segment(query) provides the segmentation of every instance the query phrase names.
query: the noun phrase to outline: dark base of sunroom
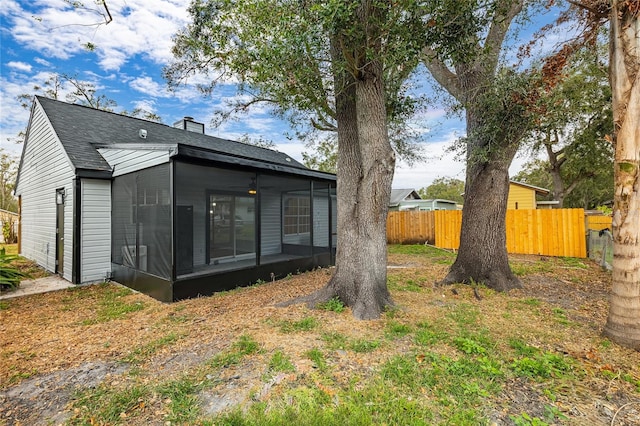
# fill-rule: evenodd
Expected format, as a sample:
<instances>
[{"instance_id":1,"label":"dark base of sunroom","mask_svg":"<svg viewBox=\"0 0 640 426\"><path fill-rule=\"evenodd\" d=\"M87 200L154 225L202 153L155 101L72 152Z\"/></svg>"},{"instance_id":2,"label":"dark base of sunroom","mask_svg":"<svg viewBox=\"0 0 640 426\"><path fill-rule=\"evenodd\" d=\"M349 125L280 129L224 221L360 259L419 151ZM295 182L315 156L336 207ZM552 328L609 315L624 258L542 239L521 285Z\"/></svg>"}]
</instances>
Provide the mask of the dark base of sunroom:
<instances>
[{"instance_id":1,"label":"dark base of sunroom","mask_svg":"<svg viewBox=\"0 0 640 426\"><path fill-rule=\"evenodd\" d=\"M181 276L174 282L122 265L112 264L113 279L119 283L163 302L171 302L204 296L209 296L217 292L225 291L254 284L258 282L267 282L284 278L291 274L295 274L311 270L315 268L331 266L335 257L334 253L328 251L306 257L298 257L287 255L280 256L278 259L272 258L270 262L259 265L243 265L239 261L236 268L223 270L215 269L208 269Z\"/></svg>"}]
</instances>

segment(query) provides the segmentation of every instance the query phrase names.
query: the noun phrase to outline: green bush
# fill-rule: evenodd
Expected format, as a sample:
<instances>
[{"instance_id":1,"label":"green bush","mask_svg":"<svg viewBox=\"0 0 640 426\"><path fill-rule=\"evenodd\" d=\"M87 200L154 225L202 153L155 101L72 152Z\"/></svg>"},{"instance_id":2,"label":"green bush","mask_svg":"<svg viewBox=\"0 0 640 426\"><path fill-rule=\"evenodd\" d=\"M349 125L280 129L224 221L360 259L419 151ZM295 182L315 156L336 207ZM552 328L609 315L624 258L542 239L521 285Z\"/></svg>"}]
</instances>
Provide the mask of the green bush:
<instances>
[{"instance_id":1,"label":"green bush","mask_svg":"<svg viewBox=\"0 0 640 426\"><path fill-rule=\"evenodd\" d=\"M14 255L7 255L5 250L3 247L0 251L0 289L12 289L18 287L22 278L24 278L24 274L19 270L12 266L11 262L18 258Z\"/></svg>"}]
</instances>

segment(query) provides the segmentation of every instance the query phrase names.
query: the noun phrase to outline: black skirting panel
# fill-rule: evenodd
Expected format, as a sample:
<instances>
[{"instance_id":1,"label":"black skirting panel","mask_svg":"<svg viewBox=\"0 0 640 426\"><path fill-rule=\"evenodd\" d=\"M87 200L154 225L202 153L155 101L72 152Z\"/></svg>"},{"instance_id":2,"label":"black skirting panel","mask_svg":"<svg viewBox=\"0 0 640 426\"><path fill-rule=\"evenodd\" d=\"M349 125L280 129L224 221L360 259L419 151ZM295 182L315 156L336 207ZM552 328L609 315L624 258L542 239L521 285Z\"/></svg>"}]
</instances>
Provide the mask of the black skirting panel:
<instances>
[{"instance_id":1,"label":"black skirting panel","mask_svg":"<svg viewBox=\"0 0 640 426\"><path fill-rule=\"evenodd\" d=\"M222 272L215 274L182 279L172 283L168 280L157 277L122 265L112 264L113 277L115 281L163 302L170 302L202 296L208 296L218 292L254 284L260 280L267 282L271 281L272 277L278 280L286 277L290 274L295 274L311 270L318 267L326 267L332 265L333 256L331 252L327 252L308 257L295 259L235 270Z\"/></svg>"},{"instance_id":2,"label":"black skirting panel","mask_svg":"<svg viewBox=\"0 0 640 426\"><path fill-rule=\"evenodd\" d=\"M173 302L173 297L172 285L171 281L164 279L124 266L111 263L114 281L159 300L163 302Z\"/></svg>"},{"instance_id":3,"label":"black skirting panel","mask_svg":"<svg viewBox=\"0 0 640 426\"><path fill-rule=\"evenodd\" d=\"M173 300L175 301L202 296L207 296L218 292L251 285L260 280L267 282L272 281L272 274L275 279L282 279L288 275L311 270L317 267L326 267L332 264L331 254L328 252L311 257L294 259L282 262L277 262L233 271L229 271L213 275L190 278L176 281L173 286Z\"/></svg>"}]
</instances>

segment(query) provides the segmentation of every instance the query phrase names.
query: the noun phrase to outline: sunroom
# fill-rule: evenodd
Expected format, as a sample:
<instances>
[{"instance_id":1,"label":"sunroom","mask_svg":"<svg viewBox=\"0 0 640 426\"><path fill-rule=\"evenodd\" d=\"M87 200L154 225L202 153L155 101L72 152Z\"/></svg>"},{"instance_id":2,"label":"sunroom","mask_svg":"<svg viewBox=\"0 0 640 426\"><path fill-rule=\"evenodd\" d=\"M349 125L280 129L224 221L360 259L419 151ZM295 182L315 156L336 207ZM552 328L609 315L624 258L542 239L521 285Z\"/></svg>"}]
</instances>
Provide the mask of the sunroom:
<instances>
[{"instance_id":1,"label":"sunroom","mask_svg":"<svg viewBox=\"0 0 640 426\"><path fill-rule=\"evenodd\" d=\"M279 279L294 273L333 264L336 244L336 189L334 176L302 168L289 173L213 164L187 157L175 156L170 162L114 178L112 186L112 268L115 280L163 301L173 301L212 293L258 282Z\"/></svg>"}]
</instances>

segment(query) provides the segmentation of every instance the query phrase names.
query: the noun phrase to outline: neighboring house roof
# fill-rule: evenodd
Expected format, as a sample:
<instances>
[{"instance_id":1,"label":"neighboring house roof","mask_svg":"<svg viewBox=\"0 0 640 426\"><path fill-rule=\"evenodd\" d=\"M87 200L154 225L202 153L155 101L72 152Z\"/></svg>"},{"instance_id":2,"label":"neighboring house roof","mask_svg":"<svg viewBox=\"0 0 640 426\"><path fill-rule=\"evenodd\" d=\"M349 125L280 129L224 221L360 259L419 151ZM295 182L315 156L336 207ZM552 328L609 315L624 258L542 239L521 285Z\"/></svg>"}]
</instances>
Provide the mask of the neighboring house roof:
<instances>
[{"instance_id":1,"label":"neighboring house roof","mask_svg":"<svg viewBox=\"0 0 640 426\"><path fill-rule=\"evenodd\" d=\"M540 194L543 195L547 195L550 191L547 189L527 184L519 182L512 180L510 180L510 184L518 185L519 186L534 190L535 192Z\"/></svg>"},{"instance_id":2,"label":"neighboring house roof","mask_svg":"<svg viewBox=\"0 0 640 426\"><path fill-rule=\"evenodd\" d=\"M392 189L391 192L390 202L389 206L392 207L398 206L401 201L408 200L420 200L421 198L419 194L413 189Z\"/></svg>"},{"instance_id":3,"label":"neighboring house roof","mask_svg":"<svg viewBox=\"0 0 640 426\"><path fill-rule=\"evenodd\" d=\"M334 175L309 169L299 162L282 152L176 128L163 124L74 104L67 103L39 96L35 96L44 110L73 165L77 171L84 170L106 174L112 173L112 168L96 149L101 148L131 146L131 149L141 149L141 144L149 148L167 147L167 149L176 148L172 155L203 158L223 162L229 157L236 159L229 162L305 175L317 175L323 178L329 178ZM146 136L143 140L139 134L142 129L146 130Z\"/></svg>"}]
</instances>

